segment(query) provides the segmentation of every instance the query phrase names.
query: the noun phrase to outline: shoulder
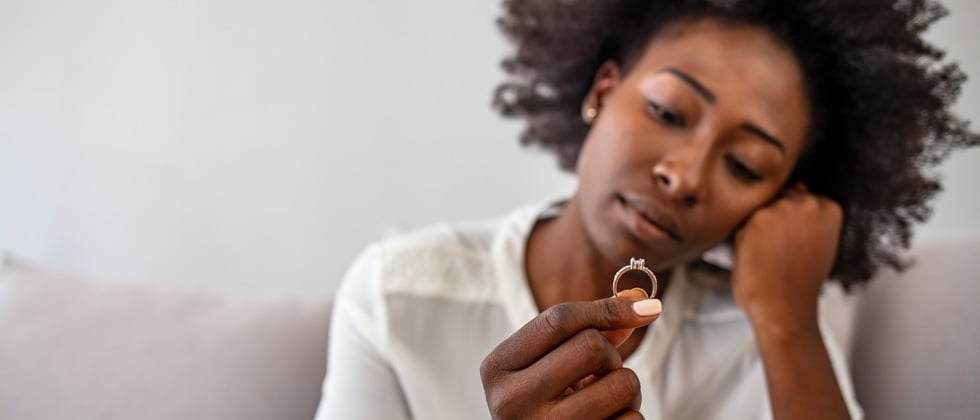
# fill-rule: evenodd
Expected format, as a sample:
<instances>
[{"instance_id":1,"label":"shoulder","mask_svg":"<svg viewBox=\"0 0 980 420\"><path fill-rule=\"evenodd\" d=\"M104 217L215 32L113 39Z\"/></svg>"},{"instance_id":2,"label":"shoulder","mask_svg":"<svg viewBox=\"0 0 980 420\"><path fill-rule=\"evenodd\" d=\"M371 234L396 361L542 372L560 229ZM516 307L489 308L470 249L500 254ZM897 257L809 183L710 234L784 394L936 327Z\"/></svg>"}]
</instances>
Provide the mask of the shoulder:
<instances>
[{"instance_id":1,"label":"shoulder","mask_svg":"<svg viewBox=\"0 0 980 420\"><path fill-rule=\"evenodd\" d=\"M395 293L434 296L454 297L468 294L491 287L494 275L493 244L501 225L500 219L482 222L455 224L440 224L409 232L388 239L377 244L377 261L382 290L386 293Z\"/></svg>"},{"instance_id":2,"label":"shoulder","mask_svg":"<svg viewBox=\"0 0 980 420\"><path fill-rule=\"evenodd\" d=\"M487 293L492 286L494 267L493 253L494 243L502 226L501 219L469 223L442 223L402 233L369 245L355 260L347 272L339 290L338 298L369 294L375 299L394 294L405 294L421 296L441 296L452 297Z\"/></svg>"},{"instance_id":3,"label":"shoulder","mask_svg":"<svg viewBox=\"0 0 980 420\"><path fill-rule=\"evenodd\" d=\"M489 262L487 237L492 237L493 223L469 225L440 224L404 233L369 245L355 259L348 269L335 296L335 318L346 318L377 348L386 349L392 316L400 317L408 315L405 308L419 308L419 304L433 297L445 297L455 299L476 294L489 295L488 288L493 286L487 271L493 266Z\"/></svg>"}]
</instances>

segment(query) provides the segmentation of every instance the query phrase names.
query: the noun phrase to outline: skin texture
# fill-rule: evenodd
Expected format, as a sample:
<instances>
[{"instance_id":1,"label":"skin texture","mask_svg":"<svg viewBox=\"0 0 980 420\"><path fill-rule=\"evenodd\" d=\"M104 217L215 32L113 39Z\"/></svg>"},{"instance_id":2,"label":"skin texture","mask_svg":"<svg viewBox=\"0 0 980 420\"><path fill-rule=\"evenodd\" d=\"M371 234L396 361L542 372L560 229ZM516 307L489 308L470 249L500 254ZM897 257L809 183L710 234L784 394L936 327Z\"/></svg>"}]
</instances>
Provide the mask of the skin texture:
<instances>
[{"instance_id":1,"label":"skin texture","mask_svg":"<svg viewBox=\"0 0 980 420\"><path fill-rule=\"evenodd\" d=\"M501 63L506 76L493 95L495 108L505 117L522 121L521 143L552 153L563 170L577 172L585 139L594 127L583 120L582 102L603 63L611 60L632 68L651 38L661 35L667 25L680 19L709 16L766 27L793 49L804 71L812 107L808 151L798 160L793 178L805 183L811 192L834 199L843 209L844 219L831 279L847 289L865 283L880 268L902 269L915 225L929 217L932 197L942 188L934 169L952 152L980 144L980 137L952 109L966 76L944 53L943 49L922 38L924 31L948 12L935 0L830 0L791 2L775 0L678 0L667 2L640 0L503 0L503 12L497 24L514 48ZM747 99L718 96L725 103Z\"/></svg>"},{"instance_id":2,"label":"skin texture","mask_svg":"<svg viewBox=\"0 0 980 420\"><path fill-rule=\"evenodd\" d=\"M831 200L811 193L802 185L785 186L803 150L811 118L802 70L793 53L765 28L707 18L678 21L655 37L628 69L611 60L602 65L582 106L583 117L592 123L578 161L579 187L559 217L538 224L529 238L526 270L537 305L544 312L489 354L480 370L493 418L560 417L573 413L575 418L638 417L639 381L621 362L634 351L652 317L638 317L629 306L644 296L632 293L606 299L611 274L633 257L643 257L669 287L670 269L693 260L722 241L733 237L735 250L732 284L735 297L752 322L766 372L774 414L777 419L847 418L847 411L817 326L816 304L820 286L832 268L841 228L841 208ZM589 109L598 110L593 121Z\"/></svg>"}]
</instances>

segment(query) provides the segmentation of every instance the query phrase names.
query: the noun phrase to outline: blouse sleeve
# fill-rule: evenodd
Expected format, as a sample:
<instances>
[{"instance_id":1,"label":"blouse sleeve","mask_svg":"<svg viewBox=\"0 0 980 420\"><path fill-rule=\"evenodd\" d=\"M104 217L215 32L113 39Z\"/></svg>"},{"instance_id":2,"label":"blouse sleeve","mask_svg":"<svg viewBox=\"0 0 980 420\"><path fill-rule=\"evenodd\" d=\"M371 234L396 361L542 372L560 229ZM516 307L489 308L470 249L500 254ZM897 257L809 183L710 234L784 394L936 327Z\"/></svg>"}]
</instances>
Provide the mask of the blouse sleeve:
<instances>
[{"instance_id":1,"label":"blouse sleeve","mask_svg":"<svg viewBox=\"0 0 980 420\"><path fill-rule=\"evenodd\" d=\"M840 347L836 341L825 323L821 322L819 326L828 352L842 396L843 396L852 420L864 420L864 412L857 400L846 360Z\"/></svg>"},{"instance_id":2,"label":"blouse sleeve","mask_svg":"<svg viewBox=\"0 0 980 420\"><path fill-rule=\"evenodd\" d=\"M410 413L398 379L392 366L386 344L387 329L385 319L386 312L380 286L380 272L381 252L376 245L370 247L359 256L348 271L338 291L331 320L327 369L323 387L323 394L315 420L342 419L410 419Z\"/></svg>"}]
</instances>

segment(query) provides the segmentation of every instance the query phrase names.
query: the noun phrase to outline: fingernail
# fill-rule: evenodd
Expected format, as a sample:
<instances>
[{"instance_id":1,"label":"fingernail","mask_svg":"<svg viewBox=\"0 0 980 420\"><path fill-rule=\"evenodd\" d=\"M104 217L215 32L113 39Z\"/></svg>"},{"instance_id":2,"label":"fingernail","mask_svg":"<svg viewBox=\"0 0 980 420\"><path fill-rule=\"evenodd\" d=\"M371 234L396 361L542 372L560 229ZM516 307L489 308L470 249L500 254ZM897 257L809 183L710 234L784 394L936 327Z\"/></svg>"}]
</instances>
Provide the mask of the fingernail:
<instances>
[{"instance_id":1,"label":"fingernail","mask_svg":"<svg viewBox=\"0 0 980 420\"><path fill-rule=\"evenodd\" d=\"M640 316L645 317L659 315L662 311L662 302L658 299L645 299L635 302L632 306L635 313Z\"/></svg>"},{"instance_id":2,"label":"fingernail","mask_svg":"<svg viewBox=\"0 0 980 420\"><path fill-rule=\"evenodd\" d=\"M621 291L618 293L616 293L616 296L621 297L625 296L631 292L639 293L643 295L643 300L651 296L647 295L647 291L645 289L644 291L642 287L634 287L634 288Z\"/></svg>"}]
</instances>

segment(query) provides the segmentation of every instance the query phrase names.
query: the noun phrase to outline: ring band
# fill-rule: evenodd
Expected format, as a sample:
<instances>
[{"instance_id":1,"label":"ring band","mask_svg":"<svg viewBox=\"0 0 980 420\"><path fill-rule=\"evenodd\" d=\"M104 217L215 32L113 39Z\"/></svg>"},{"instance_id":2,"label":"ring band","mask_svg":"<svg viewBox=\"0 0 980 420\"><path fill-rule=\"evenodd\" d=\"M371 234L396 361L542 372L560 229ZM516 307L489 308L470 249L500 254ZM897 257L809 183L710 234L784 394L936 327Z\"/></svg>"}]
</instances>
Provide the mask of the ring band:
<instances>
[{"instance_id":1,"label":"ring band","mask_svg":"<svg viewBox=\"0 0 980 420\"><path fill-rule=\"evenodd\" d=\"M630 263L618 270L614 277L612 287L613 295L614 297L619 293L618 286L619 281L623 275L630 271L641 271L649 277L652 283L652 289L650 295L651 298L657 295L658 284L657 279L654 273L645 266L645 260L641 258L631 258Z\"/></svg>"}]
</instances>

